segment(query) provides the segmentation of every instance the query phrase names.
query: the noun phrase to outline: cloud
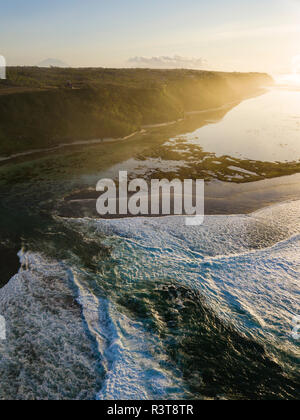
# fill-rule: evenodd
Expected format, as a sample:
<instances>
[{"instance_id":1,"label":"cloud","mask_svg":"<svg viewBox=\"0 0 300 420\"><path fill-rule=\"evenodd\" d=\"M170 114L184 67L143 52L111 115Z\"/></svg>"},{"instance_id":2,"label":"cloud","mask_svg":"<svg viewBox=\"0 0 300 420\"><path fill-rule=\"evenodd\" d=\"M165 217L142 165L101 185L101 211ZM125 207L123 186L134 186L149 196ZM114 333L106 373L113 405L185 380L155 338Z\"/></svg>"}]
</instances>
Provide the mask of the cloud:
<instances>
[{"instance_id":1,"label":"cloud","mask_svg":"<svg viewBox=\"0 0 300 420\"><path fill-rule=\"evenodd\" d=\"M163 56L149 57L139 56L133 57L128 60L129 63L137 67L156 68L163 68L168 69L179 68L196 69L200 69L205 65L206 61L202 58L193 58L185 57L178 55L172 56Z\"/></svg>"},{"instance_id":2,"label":"cloud","mask_svg":"<svg viewBox=\"0 0 300 420\"><path fill-rule=\"evenodd\" d=\"M58 67L65 68L69 67L67 64L62 61L57 59L50 58L45 60L36 65L39 67Z\"/></svg>"}]
</instances>

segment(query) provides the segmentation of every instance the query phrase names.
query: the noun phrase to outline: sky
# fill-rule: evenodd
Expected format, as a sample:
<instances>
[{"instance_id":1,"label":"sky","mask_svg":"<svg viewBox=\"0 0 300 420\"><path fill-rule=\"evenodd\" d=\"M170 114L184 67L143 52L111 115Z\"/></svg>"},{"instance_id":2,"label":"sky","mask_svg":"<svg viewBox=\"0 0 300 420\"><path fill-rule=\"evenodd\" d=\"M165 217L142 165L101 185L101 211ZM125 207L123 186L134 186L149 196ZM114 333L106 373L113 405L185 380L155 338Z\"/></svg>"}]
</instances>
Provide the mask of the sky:
<instances>
[{"instance_id":1,"label":"sky","mask_svg":"<svg viewBox=\"0 0 300 420\"><path fill-rule=\"evenodd\" d=\"M73 67L158 67L167 68L182 67L212 69L226 71L264 71L272 73L285 73L290 72L293 60L300 55L300 0L128 0L0 0L0 55L5 57L8 65L36 65L47 58L55 58Z\"/></svg>"}]
</instances>

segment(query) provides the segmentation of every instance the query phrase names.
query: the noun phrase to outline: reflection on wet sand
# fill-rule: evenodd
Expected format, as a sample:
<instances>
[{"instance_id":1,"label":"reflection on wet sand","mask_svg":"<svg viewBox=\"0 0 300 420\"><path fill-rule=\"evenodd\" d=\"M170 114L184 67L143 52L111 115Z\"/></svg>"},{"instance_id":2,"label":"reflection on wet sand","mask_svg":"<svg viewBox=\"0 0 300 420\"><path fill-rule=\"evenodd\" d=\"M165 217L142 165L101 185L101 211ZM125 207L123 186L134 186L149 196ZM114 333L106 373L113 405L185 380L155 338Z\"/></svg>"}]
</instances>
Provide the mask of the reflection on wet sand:
<instances>
[{"instance_id":1,"label":"reflection on wet sand","mask_svg":"<svg viewBox=\"0 0 300 420\"><path fill-rule=\"evenodd\" d=\"M108 177L116 179L120 170L128 170L129 178L140 177L149 181L154 178L204 179L206 183L206 214L246 213L279 201L299 198L299 179L297 175L289 176L300 172L300 162L272 162L240 158L227 155L219 156L190 141L185 135L212 126L217 122L221 124L230 112L235 112L236 103L226 107L199 113L186 115L185 119L167 126L153 127L126 140L111 143L85 146L79 145L72 148L49 153L20 158L12 162L3 162L0 166L0 182L7 185L11 197L13 185L21 180L40 190L46 185L48 202L52 212L65 215L69 217L96 216L95 201L98 196L94 188L99 179ZM28 197L27 203L34 201ZM256 99L261 101L262 95ZM35 194L40 198L40 193Z\"/></svg>"}]
</instances>

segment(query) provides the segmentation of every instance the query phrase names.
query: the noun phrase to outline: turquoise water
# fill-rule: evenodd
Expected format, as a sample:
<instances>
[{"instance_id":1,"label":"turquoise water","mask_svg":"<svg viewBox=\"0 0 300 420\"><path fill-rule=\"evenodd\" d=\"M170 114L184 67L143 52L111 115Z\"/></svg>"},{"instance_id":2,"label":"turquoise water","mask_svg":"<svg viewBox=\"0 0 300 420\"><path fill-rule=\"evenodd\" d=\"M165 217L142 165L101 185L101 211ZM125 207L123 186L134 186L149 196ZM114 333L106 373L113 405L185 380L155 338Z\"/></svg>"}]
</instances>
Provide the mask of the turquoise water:
<instances>
[{"instance_id":1,"label":"turquoise water","mask_svg":"<svg viewBox=\"0 0 300 420\"><path fill-rule=\"evenodd\" d=\"M70 250L68 257L61 261L49 260L38 252L26 251L20 254L22 269L0 292L0 313L5 310L8 318L8 342L0 344L1 358L0 367L2 374L1 396L12 396L15 391L19 398L34 394L37 398L47 396L108 399L247 398L299 398L299 342L292 337L293 317L299 313L300 202L290 202L259 211L248 216L207 216L204 226L187 228L182 218L172 217L160 219L127 219L111 221L99 221L88 219L63 220L60 230L73 229L89 248L91 243L107 247L107 255L90 252L88 265L75 250ZM36 343L30 358L25 350L15 360L16 348L24 346L24 330L27 342ZM47 357L47 380L40 372ZM13 384L17 376L18 390ZM19 320L20 311L26 316Z\"/></svg>"}]
</instances>

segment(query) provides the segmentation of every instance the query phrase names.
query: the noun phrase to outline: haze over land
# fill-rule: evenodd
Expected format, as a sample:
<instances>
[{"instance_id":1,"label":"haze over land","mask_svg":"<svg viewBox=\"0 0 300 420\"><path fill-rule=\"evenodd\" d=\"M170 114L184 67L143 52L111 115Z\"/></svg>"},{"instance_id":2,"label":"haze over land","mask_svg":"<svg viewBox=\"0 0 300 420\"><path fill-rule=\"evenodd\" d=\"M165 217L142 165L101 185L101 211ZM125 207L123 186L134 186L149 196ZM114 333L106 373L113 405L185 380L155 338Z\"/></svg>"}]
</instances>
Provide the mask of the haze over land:
<instances>
[{"instance_id":1,"label":"haze over land","mask_svg":"<svg viewBox=\"0 0 300 420\"><path fill-rule=\"evenodd\" d=\"M74 67L129 67L186 68L209 69L227 71L259 71L271 73L289 73L293 58L300 54L300 2L296 0L242 0L213 0L209 2L196 0L176 1L171 0L144 2L136 0L113 0L109 2L101 0L90 0L83 2L66 0L62 2L58 0L38 2L34 0L12 0L1 5L1 52L7 59L8 65L35 65L51 56Z\"/></svg>"},{"instance_id":2,"label":"haze over land","mask_svg":"<svg viewBox=\"0 0 300 420\"><path fill-rule=\"evenodd\" d=\"M272 84L272 78L265 74L222 73L188 70L161 70L127 69L120 70L100 69L22 68L7 68L7 79L0 82L0 155L8 155L56 145L65 142L127 136L141 129L143 125L166 123L182 119L185 113L220 107L234 101L239 101L258 92L263 87Z\"/></svg>"}]
</instances>

